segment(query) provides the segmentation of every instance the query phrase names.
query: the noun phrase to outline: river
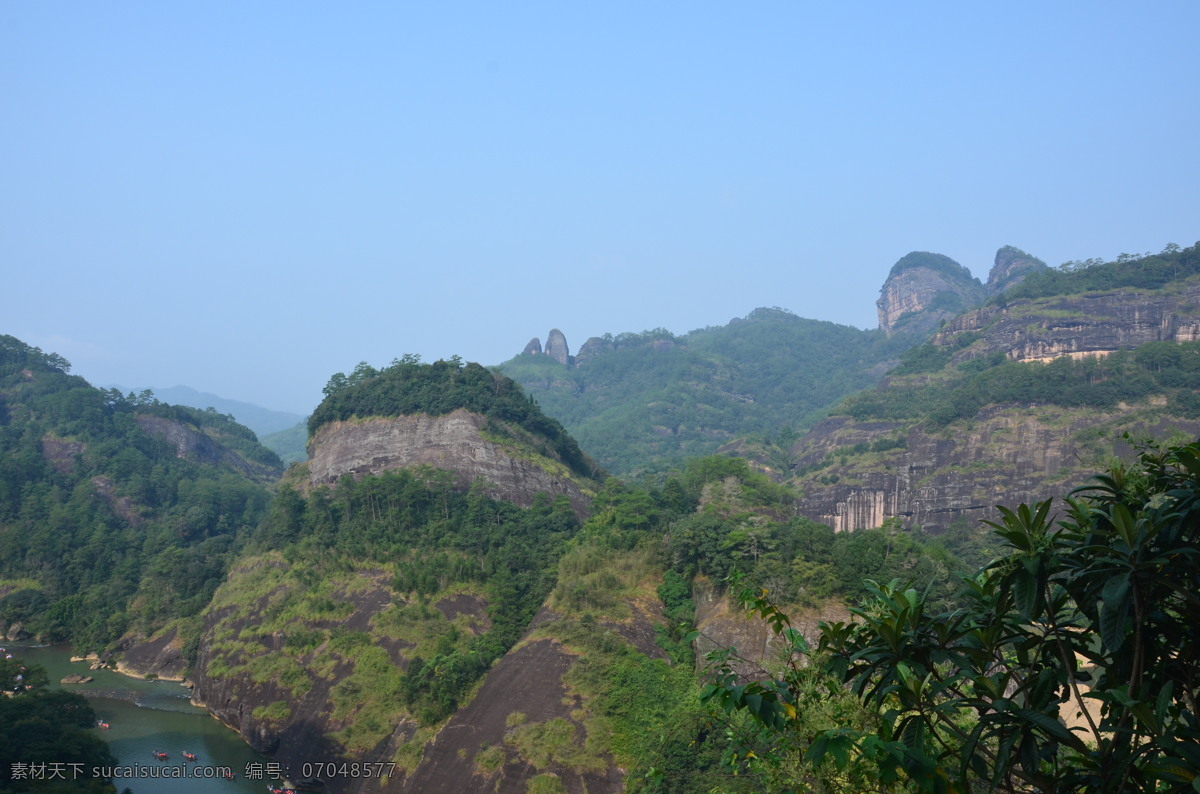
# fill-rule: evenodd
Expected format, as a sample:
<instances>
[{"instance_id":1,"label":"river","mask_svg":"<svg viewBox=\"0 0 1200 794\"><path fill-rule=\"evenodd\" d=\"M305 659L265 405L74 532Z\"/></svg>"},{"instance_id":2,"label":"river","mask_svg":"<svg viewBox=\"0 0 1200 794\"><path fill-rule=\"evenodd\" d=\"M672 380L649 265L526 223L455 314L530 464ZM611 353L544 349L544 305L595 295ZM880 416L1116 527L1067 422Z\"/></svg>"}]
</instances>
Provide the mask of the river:
<instances>
[{"instance_id":1,"label":"river","mask_svg":"<svg viewBox=\"0 0 1200 794\"><path fill-rule=\"evenodd\" d=\"M118 793L128 787L134 794L206 794L225 792L265 792L267 782L280 783L270 777L270 760L254 752L238 735L189 701L189 690L174 682L135 679L109 670L89 671L86 664L69 662L72 651L68 645L28 647L6 642L7 651L28 663L45 667L52 686L85 695L99 719L109 724L109 729L96 729L108 743L121 767L129 767L133 775L113 777ZM60 685L60 678L75 673L93 676L93 682L79 685ZM227 768L235 774L234 780L224 779L221 768ZM169 754L165 762L154 759L155 751ZM183 752L196 754L196 762L185 762Z\"/></svg>"}]
</instances>

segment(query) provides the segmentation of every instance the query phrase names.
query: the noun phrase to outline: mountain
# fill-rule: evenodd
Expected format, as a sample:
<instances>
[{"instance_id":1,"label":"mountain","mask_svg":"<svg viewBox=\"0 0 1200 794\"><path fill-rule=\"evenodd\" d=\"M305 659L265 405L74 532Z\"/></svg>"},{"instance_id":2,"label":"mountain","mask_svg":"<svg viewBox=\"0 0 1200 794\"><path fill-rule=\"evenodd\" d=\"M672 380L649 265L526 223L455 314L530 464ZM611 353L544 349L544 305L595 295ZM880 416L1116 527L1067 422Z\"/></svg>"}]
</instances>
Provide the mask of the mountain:
<instances>
[{"instance_id":1,"label":"mountain","mask_svg":"<svg viewBox=\"0 0 1200 794\"><path fill-rule=\"evenodd\" d=\"M213 408L219 413L230 415L239 423L253 430L260 439L267 435L287 430L304 421L305 417L292 413L265 408L254 404L226 398L181 385L168 388L149 388L155 398L163 402L202 409ZM144 392L146 388L130 389L114 384L110 387L124 394Z\"/></svg>"},{"instance_id":2,"label":"mountain","mask_svg":"<svg viewBox=\"0 0 1200 794\"><path fill-rule=\"evenodd\" d=\"M207 611L194 674L196 698L258 748L298 771L312 758L397 763L408 772L416 771L433 728L453 714L491 665L507 666L503 658L523 636L554 582L554 567L589 506L602 474L555 421L545 417L511 380L479 366L454 360L423 364L405 360L379 371L361 367L350 376L334 375L310 421L309 461L289 470L268 520L216 593ZM547 685L554 670L517 665L527 687ZM327 781L328 790L346 790L351 781Z\"/></svg>"},{"instance_id":3,"label":"mountain","mask_svg":"<svg viewBox=\"0 0 1200 794\"><path fill-rule=\"evenodd\" d=\"M679 337L661 330L592 338L572 357L559 333L553 333L555 355L539 354L535 346L496 368L521 384L545 412L559 420L605 469L625 475L679 466L687 457L710 454L723 444L744 435L774 436L815 419L828 404L877 380L909 342L906 338L887 340L881 334L798 317L781 309L760 309L725 326L701 329Z\"/></svg>"},{"instance_id":4,"label":"mountain","mask_svg":"<svg viewBox=\"0 0 1200 794\"><path fill-rule=\"evenodd\" d=\"M1031 274L1020 284L979 307L945 321L928 342L907 352L899 366L874 388L847 398L790 448L790 483L802 491L801 513L843 531L876 526L893 516L907 524L942 532L958 520L996 519L995 505L1028 502L1071 491L1114 457L1128 458L1138 438L1187 439L1200 435L1200 251L1194 247L1153 256Z\"/></svg>"},{"instance_id":5,"label":"mountain","mask_svg":"<svg viewBox=\"0 0 1200 794\"><path fill-rule=\"evenodd\" d=\"M123 396L116 389L102 390L69 373L70 362L5 335L0 339L0 627L10 639L32 635L45 640L70 640L82 649L102 650L157 635L173 647L175 673L187 665L182 652L187 626L209 600L242 538L263 518L270 496L267 488L283 469L277 456L257 443L253 432L218 413L162 403L147 394Z\"/></svg>"},{"instance_id":6,"label":"mountain","mask_svg":"<svg viewBox=\"0 0 1200 794\"><path fill-rule=\"evenodd\" d=\"M708 327L678 337L662 329L589 338L573 357L560 330L551 331L544 351L538 337L531 340L520 354L496 368L517 381L607 469L622 476L661 470L749 438L787 443L791 435L810 426L845 396L878 382L908 348L923 341L937 325L1045 268L1041 261L1010 245L998 250L986 287L959 263L938 253L912 252L894 263L878 299L880 329L869 331L798 317L783 309L758 309L723 326Z\"/></svg>"},{"instance_id":7,"label":"mountain","mask_svg":"<svg viewBox=\"0 0 1200 794\"><path fill-rule=\"evenodd\" d=\"M290 427L273 433L260 436L260 442L278 455L285 464L301 462L307 459L307 441L308 437L307 424L307 418Z\"/></svg>"}]
</instances>

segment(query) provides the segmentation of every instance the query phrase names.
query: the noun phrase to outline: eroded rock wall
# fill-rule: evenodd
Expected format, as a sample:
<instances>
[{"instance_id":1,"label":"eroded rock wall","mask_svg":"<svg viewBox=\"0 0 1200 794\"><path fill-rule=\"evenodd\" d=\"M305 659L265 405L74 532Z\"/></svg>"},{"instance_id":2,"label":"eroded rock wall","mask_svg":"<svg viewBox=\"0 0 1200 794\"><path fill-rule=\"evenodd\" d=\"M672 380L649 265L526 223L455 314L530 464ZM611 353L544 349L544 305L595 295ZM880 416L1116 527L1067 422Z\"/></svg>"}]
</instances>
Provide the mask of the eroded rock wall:
<instances>
[{"instance_id":1,"label":"eroded rock wall","mask_svg":"<svg viewBox=\"0 0 1200 794\"><path fill-rule=\"evenodd\" d=\"M932 435L917 425L902 431L906 447L864 457L851 455L846 461L800 478L805 497L799 501L799 513L841 531L878 527L886 518L899 517L908 526L922 526L937 532L961 518L998 520L997 504L1009 507L1062 495L1083 484L1116 454L1129 455L1130 449L1121 438L1123 430L1142 431L1154 437L1200 434L1200 420L1161 418L1147 405L1123 405L1110 411L1072 411L1052 406L1002 406L987 407L968 427ZM794 450L798 467L811 466L853 445L896 438L897 423L856 421L838 416L816 425Z\"/></svg>"},{"instance_id":2,"label":"eroded rock wall","mask_svg":"<svg viewBox=\"0 0 1200 794\"><path fill-rule=\"evenodd\" d=\"M397 468L426 465L454 472L461 487L467 488L477 481L488 482L488 496L523 506L531 506L537 493L565 494L578 515L586 511L587 499L579 485L569 477L565 467L524 454L507 445L485 438L482 432L488 423L485 417L460 409L442 416L419 414L390 418L375 418L328 423L320 428L310 443L309 480L312 486L335 484L344 475L359 477Z\"/></svg>"}]
</instances>

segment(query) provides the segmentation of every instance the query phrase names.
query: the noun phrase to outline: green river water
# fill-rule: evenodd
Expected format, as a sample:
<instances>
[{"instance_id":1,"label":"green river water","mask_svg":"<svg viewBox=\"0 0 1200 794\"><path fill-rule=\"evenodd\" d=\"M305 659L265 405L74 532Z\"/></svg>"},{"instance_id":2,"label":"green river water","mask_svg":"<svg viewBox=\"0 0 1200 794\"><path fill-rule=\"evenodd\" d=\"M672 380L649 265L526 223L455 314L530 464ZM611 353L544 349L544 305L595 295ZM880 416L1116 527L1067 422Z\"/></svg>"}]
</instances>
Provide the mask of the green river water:
<instances>
[{"instance_id":1,"label":"green river water","mask_svg":"<svg viewBox=\"0 0 1200 794\"><path fill-rule=\"evenodd\" d=\"M135 794L219 794L223 792L266 792L268 782L280 783L269 776L268 759L254 752L237 734L189 702L189 691L177 682L139 680L108 670L89 671L86 664L69 662L72 651L68 646L29 647L6 643L7 652L28 663L44 666L53 686L85 695L99 718L110 725L109 729L96 729L109 744L121 767L131 767L132 776L113 777L118 793L128 787ZM60 678L75 673L93 676L93 682L80 685L59 685ZM183 760L183 752L195 753L197 761L189 764ZM226 780L220 768L229 768L236 778ZM155 760L155 751L168 753L166 761ZM172 777L182 773L188 777Z\"/></svg>"}]
</instances>

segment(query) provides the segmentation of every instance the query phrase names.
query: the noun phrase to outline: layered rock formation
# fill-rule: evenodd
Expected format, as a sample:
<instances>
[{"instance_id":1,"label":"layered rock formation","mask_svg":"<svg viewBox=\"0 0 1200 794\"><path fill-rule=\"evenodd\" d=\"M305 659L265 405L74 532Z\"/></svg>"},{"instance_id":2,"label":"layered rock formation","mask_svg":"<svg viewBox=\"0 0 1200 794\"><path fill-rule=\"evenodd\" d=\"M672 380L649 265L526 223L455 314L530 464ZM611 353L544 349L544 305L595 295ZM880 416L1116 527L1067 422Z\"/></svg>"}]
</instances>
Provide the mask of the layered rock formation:
<instances>
[{"instance_id":1,"label":"layered rock formation","mask_svg":"<svg viewBox=\"0 0 1200 794\"><path fill-rule=\"evenodd\" d=\"M461 488L468 488L478 480L486 483L488 496L528 507L539 492L566 495L577 514L582 515L588 501L579 484L571 478L565 466L521 447L513 441L485 432L488 422L485 417L460 409L449 414L435 417L423 414L328 423L320 428L310 443L309 481L312 486L335 484L344 474L358 477L397 468L425 465L454 472Z\"/></svg>"},{"instance_id":2,"label":"layered rock formation","mask_svg":"<svg viewBox=\"0 0 1200 794\"><path fill-rule=\"evenodd\" d=\"M997 295L1019 284L1030 274L1046 267L1043 261L1012 246L1005 246L998 250L986 286L987 295Z\"/></svg>"},{"instance_id":3,"label":"layered rock formation","mask_svg":"<svg viewBox=\"0 0 1200 794\"><path fill-rule=\"evenodd\" d=\"M966 313L948 322L934 339L934 344L949 345L959 334L970 333L981 338L953 354L955 362L989 355L1000 350L1011 361L1044 360L1063 355L1101 355L1155 341L1185 342L1200 340L1200 282L1188 281L1171 291L1136 290L1131 288L1036 300L1027 299L983 307Z\"/></svg>"},{"instance_id":4,"label":"layered rock formation","mask_svg":"<svg viewBox=\"0 0 1200 794\"><path fill-rule=\"evenodd\" d=\"M982 285L962 265L943 255L925 252L912 252L899 260L893 267L881 290L877 305L880 329L890 336L902 329L913 334L922 335L932 330L940 321L981 303L986 294Z\"/></svg>"},{"instance_id":5,"label":"layered rock formation","mask_svg":"<svg viewBox=\"0 0 1200 794\"><path fill-rule=\"evenodd\" d=\"M942 529L959 517L996 519L996 504L1014 505L1063 495L1082 484L1116 455L1131 453L1122 436L1127 431L1161 439L1176 435L1193 438L1200 433L1200 421L1167 412L1164 397L1152 397L1138 404L1122 403L1108 410L1062 408L1050 405L991 405L965 424L955 424L952 429L931 431L918 422L860 421L838 415L817 424L791 450L793 468L805 493L799 511L840 531L879 526L886 518L899 517L908 525ZM946 324L932 343L952 352L950 367L972 359L1002 357L1017 361L1048 361L1061 356L1103 356L1150 342L1188 342L1200 339L1200 280L1192 279L1158 291L1123 289L992 305L965 313Z\"/></svg>"},{"instance_id":6,"label":"layered rock formation","mask_svg":"<svg viewBox=\"0 0 1200 794\"><path fill-rule=\"evenodd\" d=\"M803 477L805 495L798 507L800 513L842 532L879 526L888 518L899 517L904 524L938 532L960 518L997 520L997 505L1013 506L1063 495L1080 486L1115 456L1127 457L1131 451L1121 438L1123 431L1138 431L1160 438L1179 433L1194 436L1200 433L1200 421L1183 418L1157 419L1145 410L1148 406L1126 406L1110 411L1070 411L1049 406L993 406L976 417L969 431L933 434L916 425L900 430L906 446L867 458L850 454L843 466L836 462L840 453L859 444L897 437L896 422L856 422L846 417L831 418L815 426L795 450L797 468L834 460L820 475Z\"/></svg>"},{"instance_id":7,"label":"layered rock formation","mask_svg":"<svg viewBox=\"0 0 1200 794\"><path fill-rule=\"evenodd\" d=\"M965 267L943 255L925 252L913 252L900 259L893 267L881 290L877 305L880 329L890 336L900 331L917 335L928 334L942 322L966 310L979 306L985 299L1015 286L1031 273L1046 267L1042 261L1012 246L1005 246L997 251L986 286L981 284Z\"/></svg>"}]
</instances>

